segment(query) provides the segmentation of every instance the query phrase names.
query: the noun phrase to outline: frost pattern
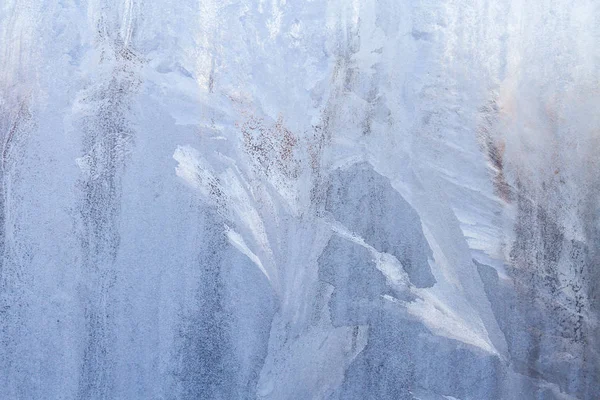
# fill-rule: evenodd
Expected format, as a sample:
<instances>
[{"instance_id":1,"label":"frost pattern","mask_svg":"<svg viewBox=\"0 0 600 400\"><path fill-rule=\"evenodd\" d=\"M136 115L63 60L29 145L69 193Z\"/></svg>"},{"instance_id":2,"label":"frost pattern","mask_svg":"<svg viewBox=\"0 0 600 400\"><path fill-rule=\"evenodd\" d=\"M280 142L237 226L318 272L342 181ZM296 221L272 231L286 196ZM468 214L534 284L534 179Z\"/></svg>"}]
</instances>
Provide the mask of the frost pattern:
<instances>
[{"instance_id":1,"label":"frost pattern","mask_svg":"<svg viewBox=\"0 0 600 400\"><path fill-rule=\"evenodd\" d=\"M389 0L262 1L6 0L0 5L0 399L516 399L596 399L600 390L600 218L600 113L599 59L600 9L597 1Z\"/></svg>"}]
</instances>

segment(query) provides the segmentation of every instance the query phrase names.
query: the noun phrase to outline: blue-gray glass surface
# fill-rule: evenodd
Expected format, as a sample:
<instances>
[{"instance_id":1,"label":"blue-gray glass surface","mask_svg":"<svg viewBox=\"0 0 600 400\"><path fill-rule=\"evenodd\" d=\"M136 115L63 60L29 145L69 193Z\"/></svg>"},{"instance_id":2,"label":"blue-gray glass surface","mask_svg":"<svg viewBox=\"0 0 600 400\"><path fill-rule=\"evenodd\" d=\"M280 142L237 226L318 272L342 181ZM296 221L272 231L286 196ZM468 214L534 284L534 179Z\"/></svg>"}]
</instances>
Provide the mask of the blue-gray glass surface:
<instances>
[{"instance_id":1,"label":"blue-gray glass surface","mask_svg":"<svg viewBox=\"0 0 600 400\"><path fill-rule=\"evenodd\" d=\"M339 400L600 400L600 1L589 0L1 0L0 5L0 400L190 399Z\"/></svg>"}]
</instances>

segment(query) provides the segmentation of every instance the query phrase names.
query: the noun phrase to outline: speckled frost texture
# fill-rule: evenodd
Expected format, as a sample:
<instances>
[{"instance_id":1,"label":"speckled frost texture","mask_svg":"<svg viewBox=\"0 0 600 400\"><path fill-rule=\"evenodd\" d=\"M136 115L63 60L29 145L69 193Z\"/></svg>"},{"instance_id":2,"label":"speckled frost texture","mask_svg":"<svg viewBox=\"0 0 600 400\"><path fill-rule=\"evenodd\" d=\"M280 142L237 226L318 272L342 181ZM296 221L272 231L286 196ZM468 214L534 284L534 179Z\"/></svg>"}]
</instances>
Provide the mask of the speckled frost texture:
<instances>
[{"instance_id":1,"label":"speckled frost texture","mask_svg":"<svg viewBox=\"0 0 600 400\"><path fill-rule=\"evenodd\" d=\"M600 3L595 0L302 0L4 0L0 2L0 400L206 399L211 400L595 400L600 399L600 78Z\"/></svg>"}]
</instances>

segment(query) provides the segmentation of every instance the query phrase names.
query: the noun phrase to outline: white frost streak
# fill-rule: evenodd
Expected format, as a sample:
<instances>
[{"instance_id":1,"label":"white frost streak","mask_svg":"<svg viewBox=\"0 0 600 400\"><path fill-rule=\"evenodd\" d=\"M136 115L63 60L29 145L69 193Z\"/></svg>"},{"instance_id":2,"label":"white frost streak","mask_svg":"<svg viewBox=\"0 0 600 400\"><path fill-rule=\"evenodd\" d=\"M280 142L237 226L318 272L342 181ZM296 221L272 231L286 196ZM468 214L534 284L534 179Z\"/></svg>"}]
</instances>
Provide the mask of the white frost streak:
<instances>
[{"instance_id":1,"label":"white frost streak","mask_svg":"<svg viewBox=\"0 0 600 400\"><path fill-rule=\"evenodd\" d=\"M437 300L432 294L421 291L423 298L406 304L407 311L411 314L423 321L426 326L438 335L460 341L480 348L492 354L499 354L487 337L483 337L473 329L461 318L442 303Z\"/></svg>"},{"instance_id":2,"label":"white frost streak","mask_svg":"<svg viewBox=\"0 0 600 400\"><path fill-rule=\"evenodd\" d=\"M229 167L219 174L215 172L208 162L201 155L199 151L190 146L179 146L172 157L179 163L176 169L177 176L200 193L201 197L210 204L215 205L220 213L226 218L234 221L241 231L249 235L259 251L268 259L272 259L272 252L263 222L260 215L254 206L255 202L250 193L250 189L240 181L240 177ZM267 267L245 242L241 234L230 230L227 235L231 241L258 266L268 279L275 291L279 291L278 275L276 269ZM227 162L233 162L223 156L220 161Z\"/></svg>"},{"instance_id":3,"label":"white frost streak","mask_svg":"<svg viewBox=\"0 0 600 400\"><path fill-rule=\"evenodd\" d=\"M231 244L242 253L246 255L252 262L254 262L271 283L271 278L269 274L258 257L251 251L240 234L235 231L228 226L226 226L227 236Z\"/></svg>"}]
</instances>

